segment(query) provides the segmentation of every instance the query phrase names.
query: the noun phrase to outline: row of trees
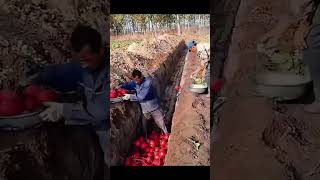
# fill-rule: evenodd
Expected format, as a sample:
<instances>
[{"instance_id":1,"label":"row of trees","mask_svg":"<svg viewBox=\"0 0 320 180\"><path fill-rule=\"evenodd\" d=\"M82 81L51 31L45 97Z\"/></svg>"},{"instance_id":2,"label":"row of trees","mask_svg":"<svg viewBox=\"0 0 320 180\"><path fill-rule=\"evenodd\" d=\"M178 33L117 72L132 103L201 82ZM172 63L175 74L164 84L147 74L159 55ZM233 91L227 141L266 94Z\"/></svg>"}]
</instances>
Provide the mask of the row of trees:
<instances>
[{"instance_id":1,"label":"row of trees","mask_svg":"<svg viewBox=\"0 0 320 180\"><path fill-rule=\"evenodd\" d=\"M125 14L116 14L111 16L111 32L115 33L116 35L121 34L139 33L154 32L155 34L159 31L176 29L178 34L181 34L181 31L183 28L188 29L191 27L201 27L210 26L210 14Z\"/></svg>"}]
</instances>

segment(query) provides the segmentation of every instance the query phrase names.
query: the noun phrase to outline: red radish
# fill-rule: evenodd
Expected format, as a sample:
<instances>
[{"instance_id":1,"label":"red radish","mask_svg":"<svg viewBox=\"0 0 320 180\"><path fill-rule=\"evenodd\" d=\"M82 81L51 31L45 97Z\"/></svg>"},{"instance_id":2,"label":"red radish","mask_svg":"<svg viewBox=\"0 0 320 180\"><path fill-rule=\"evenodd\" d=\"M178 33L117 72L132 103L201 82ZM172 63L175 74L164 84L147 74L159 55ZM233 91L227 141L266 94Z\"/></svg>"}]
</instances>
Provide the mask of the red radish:
<instances>
[{"instance_id":1,"label":"red radish","mask_svg":"<svg viewBox=\"0 0 320 180\"><path fill-rule=\"evenodd\" d=\"M149 146L152 148L154 148L156 145L155 141L153 140L149 140Z\"/></svg>"},{"instance_id":2,"label":"red radish","mask_svg":"<svg viewBox=\"0 0 320 180\"><path fill-rule=\"evenodd\" d=\"M57 95L54 91L47 89L45 89L41 91L37 96L39 102L44 103L42 102L55 101L57 99Z\"/></svg>"},{"instance_id":3,"label":"red radish","mask_svg":"<svg viewBox=\"0 0 320 180\"><path fill-rule=\"evenodd\" d=\"M165 155L166 157L166 152L164 151L160 151L159 153L159 157L162 159L164 159Z\"/></svg>"},{"instance_id":4,"label":"red radish","mask_svg":"<svg viewBox=\"0 0 320 180\"><path fill-rule=\"evenodd\" d=\"M11 100L2 100L0 103L0 115L3 116L10 116L22 114L22 113L24 110L24 104L22 100L18 99L15 99Z\"/></svg>"},{"instance_id":5,"label":"red radish","mask_svg":"<svg viewBox=\"0 0 320 180\"><path fill-rule=\"evenodd\" d=\"M129 91L125 89L121 88L119 90L118 88L118 93L122 95L127 94L128 94Z\"/></svg>"},{"instance_id":6,"label":"red radish","mask_svg":"<svg viewBox=\"0 0 320 180\"><path fill-rule=\"evenodd\" d=\"M146 160L147 163L150 164L152 163L152 157L147 157Z\"/></svg>"},{"instance_id":7,"label":"red radish","mask_svg":"<svg viewBox=\"0 0 320 180\"><path fill-rule=\"evenodd\" d=\"M152 152L150 152L148 153L147 154L148 157L153 157L154 155L154 153Z\"/></svg>"},{"instance_id":8,"label":"red radish","mask_svg":"<svg viewBox=\"0 0 320 180\"><path fill-rule=\"evenodd\" d=\"M32 111L39 107L41 104L35 97L28 96L27 98L26 96L25 102L24 100L26 110L31 111Z\"/></svg>"},{"instance_id":9,"label":"red radish","mask_svg":"<svg viewBox=\"0 0 320 180\"><path fill-rule=\"evenodd\" d=\"M38 94L40 94L40 92L44 89L40 86L36 85L31 85L25 88L23 93L25 96L32 97L37 97Z\"/></svg>"},{"instance_id":10,"label":"red radish","mask_svg":"<svg viewBox=\"0 0 320 180\"><path fill-rule=\"evenodd\" d=\"M121 97L125 95L119 91L116 91L117 95L117 97Z\"/></svg>"},{"instance_id":11,"label":"red radish","mask_svg":"<svg viewBox=\"0 0 320 180\"><path fill-rule=\"evenodd\" d=\"M0 100L9 100L14 99L18 96L17 95L13 90L9 89L3 89L1 90L0 91Z\"/></svg>"},{"instance_id":12,"label":"red radish","mask_svg":"<svg viewBox=\"0 0 320 180\"><path fill-rule=\"evenodd\" d=\"M159 155L155 155L154 158L156 160L160 159L160 156Z\"/></svg>"},{"instance_id":13,"label":"red radish","mask_svg":"<svg viewBox=\"0 0 320 180\"><path fill-rule=\"evenodd\" d=\"M110 98L117 98L118 96L117 92L114 90L110 90Z\"/></svg>"},{"instance_id":14,"label":"red radish","mask_svg":"<svg viewBox=\"0 0 320 180\"><path fill-rule=\"evenodd\" d=\"M161 164L160 159L154 159L153 164L155 166L160 166Z\"/></svg>"},{"instance_id":15,"label":"red radish","mask_svg":"<svg viewBox=\"0 0 320 180\"><path fill-rule=\"evenodd\" d=\"M160 148L159 147L155 147L154 150L154 152L159 152Z\"/></svg>"},{"instance_id":16,"label":"red radish","mask_svg":"<svg viewBox=\"0 0 320 180\"><path fill-rule=\"evenodd\" d=\"M169 139L169 134L167 133L168 134L163 134L162 137L162 139L167 140Z\"/></svg>"},{"instance_id":17,"label":"red radish","mask_svg":"<svg viewBox=\"0 0 320 180\"><path fill-rule=\"evenodd\" d=\"M134 143L137 148L139 148L141 146L141 142L138 140L136 140L135 143Z\"/></svg>"},{"instance_id":18,"label":"red radish","mask_svg":"<svg viewBox=\"0 0 320 180\"><path fill-rule=\"evenodd\" d=\"M142 156L144 157L148 157L148 153L144 153Z\"/></svg>"},{"instance_id":19,"label":"red radish","mask_svg":"<svg viewBox=\"0 0 320 180\"><path fill-rule=\"evenodd\" d=\"M163 147L167 142L164 140L160 140L160 146Z\"/></svg>"},{"instance_id":20,"label":"red radish","mask_svg":"<svg viewBox=\"0 0 320 180\"><path fill-rule=\"evenodd\" d=\"M169 148L168 147L168 144L166 142L162 148L165 149Z\"/></svg>"},{"instance_id":21,"label":"red radish","mask_svg":"<svg viewBox=\"0 0 320 180\"><path fill-rule=\"evenodd\" d=\"M145 150L148 146L148 144L144 142L143 142L140 147L141 147L141 149Z\"/></svg>"},{"instance_id":22,"label":"red radish","mask_svg":"<svg viewBox=\"0 0 320 180\"><path fill-rule=\"evenodd\" d=\"M144 150L146 150L146 152L153 152L153 149L150 147L148 147Z\"/></svg>"},{"instance_id":23,"label":"red radish","mask_svg":"<svg viewBox=\"0 0 320 180\"><path fill-rule=\"evenodd\" d=\"M154 156L158 156L159 154L159 152L158 151L154 151Z\"/></svg>"}]
</instances>

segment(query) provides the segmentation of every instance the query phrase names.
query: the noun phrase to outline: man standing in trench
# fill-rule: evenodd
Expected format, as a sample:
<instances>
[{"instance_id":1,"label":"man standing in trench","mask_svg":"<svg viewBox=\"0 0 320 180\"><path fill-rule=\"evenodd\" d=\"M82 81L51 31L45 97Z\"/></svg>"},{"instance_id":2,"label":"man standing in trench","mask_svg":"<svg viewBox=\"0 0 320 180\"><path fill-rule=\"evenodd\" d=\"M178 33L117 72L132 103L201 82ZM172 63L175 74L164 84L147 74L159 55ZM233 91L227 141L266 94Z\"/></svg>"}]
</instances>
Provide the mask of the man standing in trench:
<instances>
[{"instance_id":1,"label":"man standing in trench","mask_svg":"<svg viewBox=\"0 0 320 180\"><path fill-rule=\"evenodd\" d=\"M144 77L140 71L138 70L133 70L132 75L133 81L122 84L121 87L125 89L132 90L134 89L136 92L136 94L126 94L123 98L123 100L139 101L140 105L141 105L142 111L145 117L142 122L143 123L143 127L146 134L147 136L147 121L152 117L157 125L164 133L168 133L165 124L164 120L164 116L160 108L160 105L159 100L156 95L156 94L151 78L147 77Z\"/></svg>"},{"instance_id":2,"label":"man standing in trench","mask_svg":"<svg viewBox=\"0 0 320 180\"><path fill-rule=\"evenodd\" d=\"M71 41L73 56L73 61L65 64L53 65L47 67L35 77L32 81L36 84L46 85L57 89L70 91L71 90L77 90L82 94L83 98L81 103L68 103L48 102L44 104L48 108L39 115L44 121L57 122L64 119L66 125L91 125L98 136L100 145L104 153L104 160L106 165L110 165L108 163L107 145L109 134L109 116L107 108L107 75L107 64L109 57L108 52L103 45L101 35L96 30L86 26L77 26L71 36Z\"/></svg>"},{"instance_id":3,"label":"man standing in trench","mask_svg":"<svg viewBox=\"0 0 320 180\"><path fill-rule=\"evenodd\" d=\"M315 100L312 104L305 106L304 111L311 113L320 113L320 8L318 4L314 17L313 17L311 25L307 20L307 16L304 16L299 22L299 27L295 33L294 42L297 49L303 49L303 60L309 68L310 74L313 81Z\"/></svg>"}]
</instances>

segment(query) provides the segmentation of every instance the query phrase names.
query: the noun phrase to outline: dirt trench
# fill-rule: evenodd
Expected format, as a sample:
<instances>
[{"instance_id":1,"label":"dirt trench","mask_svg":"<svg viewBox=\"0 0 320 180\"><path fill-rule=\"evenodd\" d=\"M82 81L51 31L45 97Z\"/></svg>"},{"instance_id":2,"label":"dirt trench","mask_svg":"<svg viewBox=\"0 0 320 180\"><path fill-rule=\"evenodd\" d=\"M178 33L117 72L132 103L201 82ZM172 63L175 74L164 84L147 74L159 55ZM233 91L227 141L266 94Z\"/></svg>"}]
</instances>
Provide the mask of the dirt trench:
<instances>
[{"instance_id":1,"label":"dirt trench","mask_svg":"<svg viewBox=\"0 0 320 180\"><path fill-rule=\"evenodd\" d=\"M181 91L175 106L175 109L172 120L172 129L168 144L168 152L165 159L164 166L210 166L210 101L209 94L198 94L191 92L189 88L192 83L190 76L196 69L199 65L199 57L194 53L187 53L186 62L184 66L180 84L181 88ZM200 42L197 47L200 51Z\"/></svg>"},{"instance_id":2,"label":"dirt trench","mask_svg":"<svg viewBox=\"0 0 320 180\"><path fill-rule=\"evenodd\" d=\"M135 102L124 102L122 103L112 104L110 108L111 128L111 165L122 165L125 159L128 155L131 150L132 144L137 137L141 135L142 131L142 125L141 121L143 117L139 104ZM179 85L185 59L185 55L187 51L185 42L181 41L173 52L170 52L163 63L159 67L159 68L148 74L154 78L154 82L157 93L161 101L161 107L165 114L165 120L169 131L171 126L171 121L175 106L177 96L177 90L174 88ZM142 57L138 57L141 59Z\"/></svg>"}]
</instances>

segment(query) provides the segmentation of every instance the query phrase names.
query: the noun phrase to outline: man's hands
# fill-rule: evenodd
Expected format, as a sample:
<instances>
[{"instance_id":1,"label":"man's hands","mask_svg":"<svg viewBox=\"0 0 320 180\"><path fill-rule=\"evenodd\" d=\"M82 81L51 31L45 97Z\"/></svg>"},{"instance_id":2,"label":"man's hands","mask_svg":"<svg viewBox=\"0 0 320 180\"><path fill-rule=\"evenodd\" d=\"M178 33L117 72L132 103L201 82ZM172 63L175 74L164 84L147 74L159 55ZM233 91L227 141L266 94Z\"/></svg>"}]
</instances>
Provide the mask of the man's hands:
<instances>
[{"instance_id":1,"label":"man's hands","mask_svg":"<svg viewBox=\"0 0 320 180\"><path fill-rule=\"evenodd\" d=\"M60 120L63 116L63 104L54 102L47 102L43 104L48 107L44 112L40 113L40 116L43 121L56 122Z\"/></svg>"},{"instance_id":2,"label":"man's hands","mask_svg":"<svg viewBox=\"0 0 320 180\"><path fill-rule=\"evenodd\" d=\"M131 96L130 94L126 94L121 98L124 100L129 100Z\"/></svg>"},{"instance_id":3,"label":"man's hands","mask_svg":"<svg viewBox=\"0 0 320 180\"><path fill-rule=\"evenodd\" d=\"M294 35L294 44L297 49L303 49L307 48L307 43L306 45L305 37L309 30L310 29L309 26L304 23L300 23L300 24L297 30Z\"/></svg>"}]
</instances>

